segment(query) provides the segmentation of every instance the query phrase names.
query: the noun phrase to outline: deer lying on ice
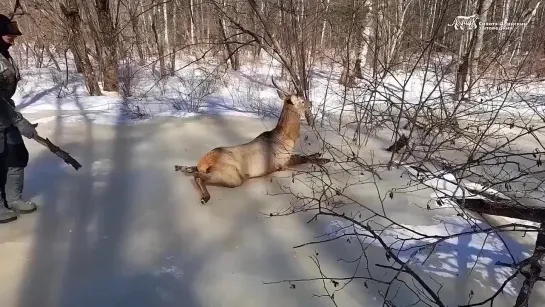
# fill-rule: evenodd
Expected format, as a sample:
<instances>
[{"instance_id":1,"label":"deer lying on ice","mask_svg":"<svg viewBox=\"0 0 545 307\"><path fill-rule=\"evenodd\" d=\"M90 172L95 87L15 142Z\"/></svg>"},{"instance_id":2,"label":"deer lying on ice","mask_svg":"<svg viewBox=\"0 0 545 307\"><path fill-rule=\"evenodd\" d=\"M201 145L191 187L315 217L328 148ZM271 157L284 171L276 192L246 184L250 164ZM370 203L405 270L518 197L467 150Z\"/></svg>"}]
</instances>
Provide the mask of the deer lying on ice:
<instances>
[{"instance_id":1,"label":"deer lying on ice","mask_svg":"<svg viewBox=\"0 0 545 307\"><path fill-rule=\"evenodd\" d=\"M283 108L276 127L270 131L265 131L249 142L233 146L214 148L203 156L198 162L196 166L185 166L175 165L175 171L193 174L194 180L201 196L201 204L208 203L210 196L205 184L216 185L233 188L240 186L249 179L264 176L294 166L306 163L324 164L330 162L330 159L320 158L321 154L317 153L310 155L301 155L293 154L293 149L300 136L300 120L303 115L308 124L312 126L313 118L311 111L311 102L304 99L302 95L284 92L272 81L279 96L283 101Z\"/></svg>"}]
</instances>

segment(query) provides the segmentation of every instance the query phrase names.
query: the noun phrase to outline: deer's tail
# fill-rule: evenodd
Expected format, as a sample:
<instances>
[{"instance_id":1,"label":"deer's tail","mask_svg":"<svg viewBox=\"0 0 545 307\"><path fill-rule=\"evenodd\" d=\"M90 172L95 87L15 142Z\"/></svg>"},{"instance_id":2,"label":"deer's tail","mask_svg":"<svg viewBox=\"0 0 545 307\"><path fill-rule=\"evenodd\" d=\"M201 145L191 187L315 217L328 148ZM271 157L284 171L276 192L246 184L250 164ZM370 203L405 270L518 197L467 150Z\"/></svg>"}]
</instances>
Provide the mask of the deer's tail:
<instances>
[{"instance_id":1,"label":"deer's tail","mask_svg":"<svg viewBox=\"0 0 545 307\"><path fill-rule=\"evenodd\" d=\"M175 171L179 171L185 173L193 173L198 171L197 166L187 166L175 165Z\"/></svg>"}]
</instances>

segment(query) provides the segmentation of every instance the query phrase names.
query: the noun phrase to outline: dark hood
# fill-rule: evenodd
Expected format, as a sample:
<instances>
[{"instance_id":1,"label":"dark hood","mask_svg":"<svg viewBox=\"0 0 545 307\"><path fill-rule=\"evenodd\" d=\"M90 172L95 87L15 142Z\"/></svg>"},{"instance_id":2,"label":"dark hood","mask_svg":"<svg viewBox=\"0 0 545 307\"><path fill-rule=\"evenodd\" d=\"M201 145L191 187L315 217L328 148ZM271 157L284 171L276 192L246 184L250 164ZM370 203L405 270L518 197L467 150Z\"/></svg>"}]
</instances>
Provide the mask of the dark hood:
<instances>
[{"instance_id":1,"label":"dark hood","mask_svg":"<svg viewBox=\"0 0 545 307\"><path fill-rule=\"evenodd\" d=\"M13 20L7 16L2 14L0 14L0 35L4 35L8 34L15 35L22 35L22 33L19 28L17 20Z\"/></svg>"},{"instance_id":2,"label":"dark hood","mask_svg":"<svg viewBox=\"0 0 545 307\"><path fill-rule=\"evenodd\" d=\"M22 35L22 34L18 26L18 25L17 21L13 20L7 16L2 14L0 14L0 36L8 34L13 35ZM6 57L10 57L8 49L12 46L11 45L7 43L2 39L0 39L0 53Z\"/></svg>"}]
</instances>

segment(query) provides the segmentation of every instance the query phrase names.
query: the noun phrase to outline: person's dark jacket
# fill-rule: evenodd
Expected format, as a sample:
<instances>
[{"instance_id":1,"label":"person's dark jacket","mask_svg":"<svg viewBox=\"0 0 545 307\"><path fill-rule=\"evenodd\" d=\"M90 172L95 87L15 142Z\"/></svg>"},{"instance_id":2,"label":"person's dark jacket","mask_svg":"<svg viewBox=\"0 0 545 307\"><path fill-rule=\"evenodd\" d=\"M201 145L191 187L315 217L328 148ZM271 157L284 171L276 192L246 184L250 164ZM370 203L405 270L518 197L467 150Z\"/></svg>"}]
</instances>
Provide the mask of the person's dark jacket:
<instances>
[{"instance_id":1,"label":"person's dark jacket","mask_svg":"<svg viewBox=\"0 0 545 307\"><path fill-rule=\"evenodd\" d=\"M33 138L35 135L35 129L15 108L15 104L12 99L13 95L15 94L20 77L19 71L14 61L8 51L9 45L0 40L0 152L4 155L6 166L11 167L26 167L29 159L28 152L22 139L21 134L28 138Z\"/></svg>"}]
</instances>

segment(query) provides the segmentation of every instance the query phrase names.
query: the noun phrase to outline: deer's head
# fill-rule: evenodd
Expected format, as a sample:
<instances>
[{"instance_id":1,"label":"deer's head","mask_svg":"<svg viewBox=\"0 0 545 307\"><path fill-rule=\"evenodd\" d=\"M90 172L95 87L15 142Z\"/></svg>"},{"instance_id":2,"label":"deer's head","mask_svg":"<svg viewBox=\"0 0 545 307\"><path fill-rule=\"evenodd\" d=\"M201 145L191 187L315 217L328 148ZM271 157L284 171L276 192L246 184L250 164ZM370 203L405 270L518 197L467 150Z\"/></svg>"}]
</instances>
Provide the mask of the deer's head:
<instances>
[{"instance_id":1,"label":"deer's head","mask_svg":"<svg viewBox=\"0 0 545 307\"><path fill-rule=\"evenodd\" d=\"M279 88L275 83L273 78L273 84L277 91L279 98L282 99L284 104L289 104L293 105L298 112L301 118L304 116L309 126L313 126L314 120L311 110L312 108L312 102L304 98L304 96L300 93L295 93L287 92Z\"/></svg>"}]
</instances>

